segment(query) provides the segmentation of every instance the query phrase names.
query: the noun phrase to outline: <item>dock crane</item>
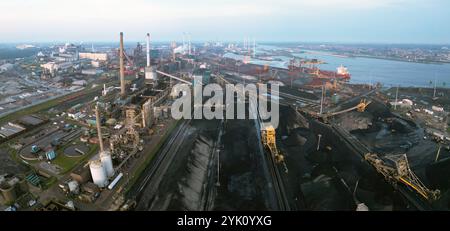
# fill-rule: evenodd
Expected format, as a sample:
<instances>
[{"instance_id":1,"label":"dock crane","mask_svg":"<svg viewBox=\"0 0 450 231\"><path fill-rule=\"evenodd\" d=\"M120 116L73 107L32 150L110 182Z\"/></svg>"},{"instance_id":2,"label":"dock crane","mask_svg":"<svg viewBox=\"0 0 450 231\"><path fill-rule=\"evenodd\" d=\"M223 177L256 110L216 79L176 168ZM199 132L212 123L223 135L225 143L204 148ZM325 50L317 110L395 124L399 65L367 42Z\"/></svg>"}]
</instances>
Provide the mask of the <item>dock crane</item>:
<instances>
[{"instance_id":1,"label":"dock crane","mask_svg":"<svg viewBox=\"0 0 450 231\"><path fill-rule=\"evenodd\" d=\"M286 166L284 157L278 149L276 145L276 137L275 128L272 126L267 126L262 129L262 141L264 145L270 152L274 158L276 164L283 164L286 173L287 172L288 172L287 166Z\"/></svg>"},{"instance_id":2,"label":"dock crane","mask_svg":"<svg viewBox=\"0 0 450 231\"><path fill-rule=\"evenodd\" d=\"M360 101L357 105L354 106L340 111L332 112L321 113L315 112L309 112L310 115L316 118L322 118L324 122L328 120L328 118L341 114L346 113L351 111L356 110L359 112L363 112L366 110L367 106L371 104L371 103L370 99L369 101L363 98Z\"/></svg>"},{"instance_id":3,"label":"dock crane","mask_svg":"<svg viewBox=\"0 0 450 231\"><path fill-rule=\"evenodd\" d=\"M440 190L432 190L426 187L410 168L408 160L406 154L396 155L391 155L384 157L388 160L394 163L394 166L389 165L381 158L377 154L371 153L366 153L365 158L379 173L383 175L388 182L396 187L400 183L408 187L413 190L419 194L424 198L429 201L434 201L440 198Z\"/></svg>"},{"instance_id":4,"label":"dock crane","mask_svg":"<svg viewBox=\"0 0 450 231\"><path fill-rule=\"evenodd\" d=\"M281 163L284 161L284 157L278 150L276 146L276 136L274 127L270 126L266 127L262 131L262 136L263 144L268 148L275 158L275 160L277 163Z\"/></svg>"},{"instance_id":5,"label":"dock crane","mask_svg":"<svg viewBox=\"0 0 450 231\"><path fill-rule=\"evenodd\" d=\"M324 64L324 62L320 60L316 59L311 59L313 60L304 60L300 61L300 66L304 66L308 67L311 71L312 72L310 74L314 75L318 77L320 77L320 70L318 66L319 65Z\"/></svg>"}]
</instances>

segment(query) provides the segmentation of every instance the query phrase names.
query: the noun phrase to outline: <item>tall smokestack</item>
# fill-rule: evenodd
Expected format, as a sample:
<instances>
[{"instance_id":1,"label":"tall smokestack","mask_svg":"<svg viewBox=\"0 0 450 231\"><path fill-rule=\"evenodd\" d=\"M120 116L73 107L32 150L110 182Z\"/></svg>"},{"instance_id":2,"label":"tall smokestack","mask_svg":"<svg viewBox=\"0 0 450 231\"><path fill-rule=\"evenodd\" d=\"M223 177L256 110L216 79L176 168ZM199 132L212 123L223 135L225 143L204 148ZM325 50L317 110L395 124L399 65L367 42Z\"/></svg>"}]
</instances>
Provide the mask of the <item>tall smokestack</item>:
<instances>
[{"instance_id":1,"label":"tall smokestack","mask_svg":"<svg viewBox=\"0 0 450 231\"><path fill-rule=\"evenodd\" d=\"M146 50L147 60L147 67L151 66L150 65L150 35L151 34L147 33L147 46Z\"/></svg>"},{"instance_id":2,"label":"tall smokestack","mask_svg":"<svg viewBox=\"0 0 450 231\"><path fill-rule=\"evenodd\" d=\"M124 53L123 36L123 32L120 32L120 47L119 51L120 63L120 83L121 93L121 97L125 97L125 87L124 70Z\"/></svg>"},{"instance_id":3,"label":"tall smokestack","mask_svg":"<svg viewBox=\"0 0 450 231\"><path fill-rule=\"evenodd\" d=\"M100 152L103 153L104 151L103 138L101 130L100 117L99 112L98 105L96 105L95 110L96 120L96 124L98 136L100 148Z\"/></svg>"}]
</instances>

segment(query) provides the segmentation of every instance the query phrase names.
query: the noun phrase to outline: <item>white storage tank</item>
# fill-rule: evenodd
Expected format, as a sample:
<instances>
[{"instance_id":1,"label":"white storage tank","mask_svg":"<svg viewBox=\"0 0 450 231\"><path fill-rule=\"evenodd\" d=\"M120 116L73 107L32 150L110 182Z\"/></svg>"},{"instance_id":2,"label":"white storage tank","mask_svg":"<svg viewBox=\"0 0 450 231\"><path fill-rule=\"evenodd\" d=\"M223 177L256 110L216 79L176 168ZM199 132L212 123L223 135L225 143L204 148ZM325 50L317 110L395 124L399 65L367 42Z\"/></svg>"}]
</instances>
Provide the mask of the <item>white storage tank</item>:
<instances>
[{"instance_id":1,"label":"white storage tank","mask_svg":"<svg viewBox=\"0 0 450 231\"><path fill-rule=\"evenodd\" d=\"M108 178L112 177L114 175L114 171L113 166L112 159L111 155L109 151L104 151L100 153L100 157L101 161L102 164L106 174Z\"/></svg>"},{"instance_id":2,"label":"white storage tank","mask_svg":"<svg viewBox=\"0 0 450 231\"><path fill-rule=\"evenodd\" d=\"M94 184L101 188L106 187L107 183L107 177L106 172L100 160L93 160L95 161L91 161L89 166L90 168L91 174L93 181Z\"/></svg>"}]
</instances>

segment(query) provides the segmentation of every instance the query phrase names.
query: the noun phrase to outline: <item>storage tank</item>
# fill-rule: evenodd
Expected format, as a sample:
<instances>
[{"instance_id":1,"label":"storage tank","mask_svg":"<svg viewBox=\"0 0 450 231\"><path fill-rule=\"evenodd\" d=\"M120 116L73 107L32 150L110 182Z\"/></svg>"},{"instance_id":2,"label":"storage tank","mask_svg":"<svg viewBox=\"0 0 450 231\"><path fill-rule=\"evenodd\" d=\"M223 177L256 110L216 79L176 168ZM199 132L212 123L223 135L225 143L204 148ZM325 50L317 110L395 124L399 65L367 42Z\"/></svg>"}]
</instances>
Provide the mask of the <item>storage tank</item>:
<instances>
[{"instance_id":1,"label":"storage tank","mask_svg":"<svg viewBox=\"0 0 450 231\"><path fill-rule=\"evenodd\" d=\"M104 151L100 153L100 157L101 161L102 164L106 174L108 178L113 176L114 175L114 171L113 166L112 159L111 155L109 151Z\"/></svg>"},{"instance_id":2,"label":"storage tank","mask_svg":"<svg viewBox=\"0 0 450 231\"><path fill-rule=\"evenodd\" d=\"M17 197L16 195L15 188L15 187L10 185L5 182L6 183L1 184L0 186L0 190L2 193L4 199L6 203L11 203L15 201Z\"/></svg>"},{"instance_id":3,"label":"storage tank","mask_svg":"<svg viewBox=\"0 0 450 231\"><path fill-rule=\"evenodd\" d=\"M93 181L93 183L97 185L99 187L105 187L107 184L107 176L104 168L100 160L93 160L95 161L91 161L89 166L90 168L91 174Z\"/></svg>"}]
</instances>

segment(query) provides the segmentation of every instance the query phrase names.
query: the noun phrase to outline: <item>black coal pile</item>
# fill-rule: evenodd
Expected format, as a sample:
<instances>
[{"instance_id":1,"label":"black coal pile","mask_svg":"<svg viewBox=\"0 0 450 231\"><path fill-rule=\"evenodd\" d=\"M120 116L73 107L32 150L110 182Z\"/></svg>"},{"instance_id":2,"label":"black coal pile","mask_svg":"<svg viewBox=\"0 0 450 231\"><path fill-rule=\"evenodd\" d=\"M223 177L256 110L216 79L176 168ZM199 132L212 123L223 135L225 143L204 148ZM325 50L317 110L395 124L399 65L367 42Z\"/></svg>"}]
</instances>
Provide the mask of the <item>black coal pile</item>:
<instances>
[{"instance_id":1,"label":"black coal pile","mask_svg":"<svg viewBox=\"0 0 450 231\"><path fill-rule=\"evenodd\" d=\"M314 180L302 184L302 190L304 195L306 199L306 204L309 210L318 211L330 211L343 210L343 208L348 207L348 201L339 191L335 186L335 180L331 177L322 174L312 179ZM336 198L341 198L341 200L336 200Z\"/></svg>"},{"instance_id":2,"label":"black coal pile","mask_svg":"<svg viewBox=\"0 0 450 231\"><path fill-rule=\"evenodd\" d=\"M404 120L398 118L394 118L390 124L390 129L394 131L397 131L401 133L409 133L414 132L414 131L417 126L414 125L414 127L409 124Z\"/></svg>"},{"instance_id":3,"label":"black coal pile","mask_svg":"<svg viewBox=\"0 0 450 231\"><path fill-rule=\"evenodd\" d=\"M370 113L373 119L370 126L365 129L360 129L349 131L365 144L372 148L374 152L385 154L392 154L405 153L419 143L421 139L422 133L419 127L413 122L399 117L391 113L386 106L376 101L375 101L369 105L365 113ZM347 115L340 115L343 117Z\"/></svg>"},{"instance_id":4,"label":"black coal pile","mask_svg":"<svg viewBox=\"0 0 450 231\"><path fill-rule=\"evenodd\" d=\"M213 194L210 194L211 171L215 169L212 165L213 148L217 139L218 129L218 121L210 120L195 120L187 127L183 137L177 137L183 141L176 149L172 149L173 158L167 166L165 170L160 167L161 171L154 175L151 180L147 182L137 199L137 205L136 210L154 210L158 211L167 210L189 210L196 211L206 209L209 201L213 200Z\"/></svg>"},{"instance_id":5,"label":"black coal pile","mask_svg":"<svg viewBox=\"0 0 450 231\"><path fill-rule=\"evenodd\" d=\"M178 184L178 197L181 202L183 210L187 210L192 211L202 210L206 198L204 198L205 192L205 186L209 162L211 157L211 151L213 143L212 139L203 135L199 135L197 139L195 140L193 149L187 159L187 163L184 176Z\"/></svg>"},{"instance_id":6,"label":"black coal pile","mask_svg":"<svg viewBox=\"0 0 450 231\"><path fill-rule=\"evenodd\" d=\"M304 146L307 140L306 138L299 134L299 132L293 132L295 133L291 133L291 135L282 137L284 138L283 141L286 146L290 147L300 145Z\"/></svg>"},{"instance_id":7,"label":"black coal pile","mask_svg":"<svg viewBox=\"0 0 450 231\"><path fill-rule=\"evenodd\" d=\"M309 123L306 118L305 118L299 113L292 108L288 107L281 107L280 110L280 119L278 131L279 132L285 135L290 135L292 131L297 129L300 128L308 129L309 127Z\"/></svg>"},{"instance_id":8,"label":"black coal pile","mask_svg":"<svg viewBox=\"0 0 450 231\"><path fill-rule=\"evenodd\" d=\"M358 203L363 203L368 206L370 210L392 210L403 209L404 205L396 198L390 186L367 164L362 160L360 156L344 144L328 125L311 120L308 127L290 128L290 124L287 120L299 121L299 113L289 112L290 108L280 108L282 118L277 134L279 147L285 158L289 172L286 176L286 189L291 197L291 203L295 204L299 210L346 210L355 211ZM380 128L379 124L367 127L376 135ZM318 150L318 144L320 134L321 140ZM370 114L365 118L373 118ZM385 130L389 130L386 124Z\"/></svg>"},{"instance_id":9,"label":"black coal pile","mask_svg":"<svg viewBox=\"0 0 450 231\"><path fill-rule=\"evenodd\" d=\"M258 138L253 120L230 120L226 122L224 133L222 137L222 147L220 153L220 185L217 189L217 195L214 204L214 210L224 211L233 210L272 210L276 209L276 203L270 195L272 190L269 186L271 181L269 177L263 157L261 142Z\"/></svg>"},{"instance_id":10,"label":"black coal pile","mask_svg":"<svg viewBox=\"0 0 450 231\"><path fill-rule=\"evenodd\" d=\"M450 178L448 177L447 176L450 176L450 158L446 158L430 165L426 167L426 173L428 180L433 188L446 189L450 188Z\"/></svg>"}]
</instances>

